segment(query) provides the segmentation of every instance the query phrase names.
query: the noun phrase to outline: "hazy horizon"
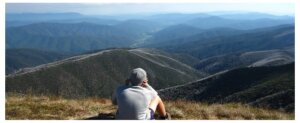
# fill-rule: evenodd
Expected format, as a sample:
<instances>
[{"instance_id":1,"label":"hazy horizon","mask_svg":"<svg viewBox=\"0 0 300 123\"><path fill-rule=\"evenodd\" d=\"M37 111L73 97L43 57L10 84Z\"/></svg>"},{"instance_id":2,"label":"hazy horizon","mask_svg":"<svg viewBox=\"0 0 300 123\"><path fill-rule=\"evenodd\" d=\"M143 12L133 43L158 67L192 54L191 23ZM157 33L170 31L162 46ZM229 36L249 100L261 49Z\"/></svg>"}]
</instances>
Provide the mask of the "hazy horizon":
<instances>
[{"instance_id":1,"label":"hazy horizon","mask_svg":"<svg viewBox=\"0 0 300 123\"><path fill-rule=\"evenodd\" d=\"M147 15L156 14L181 13L183 14L204 13L210 13L215 14L224 12L231 13L244 13L253 12L262 13L280 16L281 15L285 15L294 16L294 4L280 4L276 3L272 4L263 4L247 3L249 4L241 3L193 3L195 4L189 3L140 3L142 4L134 3L103 4L95 3L97 4L74 3L6 3L6 13L79 13L85 15L130 15L143 14Z\"/></svg>"}]
</instances>

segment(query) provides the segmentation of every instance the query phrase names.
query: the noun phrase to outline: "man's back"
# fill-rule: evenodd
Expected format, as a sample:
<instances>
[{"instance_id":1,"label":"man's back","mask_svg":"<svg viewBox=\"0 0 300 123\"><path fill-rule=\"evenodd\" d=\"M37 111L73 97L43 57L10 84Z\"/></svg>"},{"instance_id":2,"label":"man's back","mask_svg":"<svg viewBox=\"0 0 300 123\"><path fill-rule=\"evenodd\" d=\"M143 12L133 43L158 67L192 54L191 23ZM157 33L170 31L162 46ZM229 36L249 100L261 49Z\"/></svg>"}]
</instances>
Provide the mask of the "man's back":
<instances>
[{"instance_id":1,"label":"man's back","mask_svg":"<svg viewBox=\"0 0 300 123\"><path fill-rule=\"evenodd\" d=\"M125 86L125 85L117 88L116 93L116 100L118 104L118 111L116 117L118 119L148 119L151 117L149 116L148 115L149 111L148 107L150 103L150 102L157 94L157 92L150 86L146 88L139 86Z\"/></svg>"}]
</instances>

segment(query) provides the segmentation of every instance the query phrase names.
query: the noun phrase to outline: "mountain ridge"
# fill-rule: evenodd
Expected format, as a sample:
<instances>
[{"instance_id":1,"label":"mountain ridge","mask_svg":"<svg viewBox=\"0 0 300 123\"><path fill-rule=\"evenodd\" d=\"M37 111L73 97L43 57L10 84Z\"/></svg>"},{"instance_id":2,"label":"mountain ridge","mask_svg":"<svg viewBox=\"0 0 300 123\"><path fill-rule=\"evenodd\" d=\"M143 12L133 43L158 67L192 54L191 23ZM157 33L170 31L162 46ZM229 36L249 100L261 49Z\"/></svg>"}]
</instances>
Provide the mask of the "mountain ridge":
<instances>
[{"instance_id":1,"label":"mountain ridge","mask_svg":"<svg viewBox=\"0 0 300 123\"><path fill-rule=\"evenodd\" d=\"M272 28L267 28L267 30L262 32L258 33L251 31L248 33L243 33L238 35L228 36L220 36L212 37L207 39L203 39L199 37L193 41L186 42L182 43L170 43L167 45L157 46L157 48L161 49L168 52L177 53L185 53L191 55L200 59L223 54L243 52L262 50L281 49L281 48L290 47L294 45L295 36L294 32L289 31L294 31L294 26L287 25L285 26L281 26L272 30ZM279 35L279 37L275 37ZM291 33L285 33L289 32Z\"/></svg>"},{"instance_id":2,"label":"mountain ridge","mask_svg":"<svg viewBox=\"0 0 300 123\"><path fill-rule=\"evenodd\" d=\"M243 67L249 67L270 66L274 66L286 64L294 62L294 54L288 51L293 49L294 48L289 48L287 49L266 50L258 51L254 51L238 53L227 54L218 56L215 56L200 60L192 66L195 68L199 70L204 71L207 73L214 73L227 69L231 69Z\"/></svg>"},{"instance_id":3,"label":"mountain ridge","mask_svg":"<svg viewBox=\"0 0 300 123\"><path fill-rule=\"evenodd\" d=\"M169 88L158 90L161 98L169 100L183 99L201 102L216 103L225 103L236 102L243 103L259 107L264 107L283 110L289 112L293 112L294 110L295 90L294 69L294 63L279 66L267 67L240 68L228 71L224 71L207 77L199 80Z\"/></svg>"},{"instance_id":4,"label":"mountain ridge","mask_svg":"<svg viewBox=\"0 0 300 123\"><path fill-rule=\"evenodd\" d=\"M180 62L175 59L152 52L150 52L145 49L110 49L93 53L76 56L59 61L31 68L28 68L15 74L8 75L6 78L6 92L17 92L26 93L30 90L35 94L56 95L60 96L77 98L94 96L105 97L110 97L115 87L123 83L128 76L130 71L134 68L139 67L144 68L147 72L150 84L157 89L176 85L179 83L184 83L204 76L206 75Z\"/></svg>"},{"instance_id":5,"label":"mountain ridge","mask_svg":"<svg viewBox=\"0 0 300 123\"><path fill-rule=\"evenodd\" d=\"M62 53L52 52L34 49L6 49L5 55L6 67L5 69L6 75L16 72L16 70L17 70L28 67L32 67L38 65L63 59L64 58L68 57L72 54L64 53Z\"/></svg>"}]
</instances>

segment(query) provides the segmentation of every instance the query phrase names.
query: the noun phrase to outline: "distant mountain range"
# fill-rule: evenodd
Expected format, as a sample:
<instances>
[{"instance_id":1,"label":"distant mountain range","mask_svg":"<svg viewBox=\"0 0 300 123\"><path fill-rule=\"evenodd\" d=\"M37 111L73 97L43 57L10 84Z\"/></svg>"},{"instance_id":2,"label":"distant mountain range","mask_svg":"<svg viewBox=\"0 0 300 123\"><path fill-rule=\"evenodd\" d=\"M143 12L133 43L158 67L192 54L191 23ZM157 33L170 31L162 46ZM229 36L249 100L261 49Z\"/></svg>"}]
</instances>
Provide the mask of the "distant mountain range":
<instances>
[{"instance_id":1,"label":"distant mountain range","mask_svg":"<svg viewBox=\"0 0 300 123\"><path fill-rule=\"evenodd\" d=\"M14 74L11 74L6 77L6 92L18 92L25 93L30 92L35 94L54 95L69 97L90 97L92 96L107 97L111 96L112 92L116 87L118 85L123 84L129 73L134 68L139 67L143 68L148 72L150 84L156 89L160 89L173 86L195 80L204 77L205 73L199 72L191 67L163 54L159 51L148 49L111 49L72 57L64 60L29 68L24 69Z\"/></svg>"},{"instance_id":2,"label":"distant mountain range","mask_svg":"<svg viewBox=\"0 0 300 123\"><path fill-rule=\"evenodd\" d=\"M289 16L276 16L259 13L248 13L240 15L230 15L235 17L230 18L226 15L211 15L202 13L196 14L164 14L148 16L137 17L125 20L117 20L118 17L100 16L89 16L76 13L25 13L21 14L6 14L6 48L27 48L47 50L55 52L69 52L80 53L92 50L109 48L132 47L143 47L150 44L160 45L160 43L170 44L170 42L190 42L202 40L211 41L212 38L218 36L227 36L240 34L241 30L249 29L253 29L252 32L256 29L289 24L290 25L294 25L294 18ZM246 15L256 15L261 18L245 20ZM244 19L237 19L238 16L244 17Z\"/></svg>"},{"instance_id":3,"label":"distant mountain range","mask_svg":"<svg viewBox=\"0 0 300 123\"><path fill-rule=\"evenodd\" d=\"M288 18L292 19L295 17L287 15L275 16L271 14L262 13L256 12L246 12L242 13L244 12L230 13L224 13L220 12L222 13L208 13L211 15L219 16L223 18L230 19L247 20L265 19L288 19Z\"/></svg>"},{"instance_id":4,"label":"distant mountain range","mask_svg":"<svg viewBox=\"0 0 300 123\"><path fill-rule=\"evenodd\" d=\"M27 25L37 23L43 23L47 22L54 23L81 23L85 22L90 23L105 25L111 25L119 23L119 21L114 19L104 18L100 18L92 16L83 15L78 13L9 13L11 14L6 14L6 27L14 27Z\"/></svg>"},{"instance_id":5,"label":"distant mountain range","mask_svg":"<svg viewBox=\"0 0 300 123\"><path fill-rule=\"evenodd\" d=\"M159 27L154 23L141 20L131 20L114 26L106 25L101 25L90 23L70 23L66 24L60 23L37 23L23 26L6 28L6 48L29 48L36 49L47 50L55 52L67 52L80 53L92 50L99 49L111 48L122 47L128 47L138 42L143 36Z\"/></svg>"},{"instance_id":6,"label":"distant mountain range","mask_svg":"<svg viewBox=\"0 0 300 123\"><path fill-rule=\"evenodd\" d=\"M87 23L69 24L47 23L42 23L34 24L18 27L6 28L6 48L27 48L47 50L57 52L71 52L76 53L85 52L90 50L123 47L130 47L137 43L141 43L134 46L142 46L146 44L153 44L145 47L166 47L166 51L177 52L185 52L186 49L194 49L187 51L187 53L191 52L194 56L199 57L199 55L204 56L220 55L220 52L236 52L234 50L241 50L237 47L244 47L249 45L249 48L244 50L261 50L270 49L293 45L294 36L294 26L291 25L281 26L272 30L267 30L260 33L256 33L255 30L248 31L244 31L228 29L221 28L216 30L212 30L202 31L196 28L192 29L186 26L179 26L166 30L162 30L156 33L152 32L160 28L159 25L142 21L140 25L136 26L131 26L126 22L117 26L100 25ZM208 54L201 54L204 50L208 50L215 47L221 47L221 49ZM240 43L240 46L235 46L233 48L225 48ZM265 43L261 46L255 48L253 47L263 42ZM273 40L272 44L267 44L270 42L264 42L266 40ZM228 51L221 50L222 48L230 50ZM186 27L186 31L180 29ZM211 46L206 47L208 42ZM278 37L271 37L274 35L278 35ZM256 40L257 36L261 39ZM151 26L146 26L150 24L154 24ZM287 40L284 43L283 40Z\"/></svg>"},{"instance_id":7,"label":"distant mountain range","mask_svg":"<svg viewBox=\"0 0 300 123\"><path fill-rule=\"evenodd\" d=\"M280 20L266 18L251 20L232 19L226 19L221 17L215 16L210 16L208 17L202 17L193 19L186 22L185 23L190 25L204 29L208 29L220 27L224 27L237 29L241 29L245 30L248 29L252 29L264 27L270 27L278 25L286 24L290 23L294 23L294 19L293 18L279 19Z\"/></svg>"},{"instance_id":8,"label":"distant mountain range","mask_svg":"<svg viewBox=\"0 0 300 123\"><path fill-rule=\"evenodd\" d=\"M266 108L280 109L287 111L294 111L295 101L295 72L294 74L295 67L293 63L287 65L272 67L260 67L242 68L229 71L225 71L205 78L198 81L172 87L160 90L159 93L162 98L167 99L174 100L179 99L183 99L206 102L213 103L222 103L233 102L246 103L250 105Z\"/></svg>"},{"instance_id":9,"label":"distant mountain range","mask_svg":"<svg viewBox=\"0 0 300 123\"><path fill-rule=\"evenodd\" d=\"M6 28L6 48L23 48L42 49L50 51L59 52L71 52L76 53L85 52L90 50L101 49L111 47L127 47L131 44L135 37L131 37L128 33L110 26L104 25L100 25L88 23L69 24L49 23L39 23L18 27Z\"/></svg>"},{"instance_id":10,"label":"distant mountain range","mask_svg":"<svg viewBox=\"0 0 300 123\"><path fill-rule=\"evenodd\" d=\"M189 54L200 59L206 58L219 55L223 55L233 53L245 52L254 51L265 50L280 49L288 47L293 47L295 42L294 43L295 38L294 25L283 25L280 26L269 28L253 30L247 31L243 33L227 35L219 34L218 33L214 36L204 37L201 33L196 35L191 38L187 38L172 40L163 43L154 47L157 47L166 51L176 53L184 53ZM222 31L226 33L226 29Z\"/></svg>"}]
</instances>

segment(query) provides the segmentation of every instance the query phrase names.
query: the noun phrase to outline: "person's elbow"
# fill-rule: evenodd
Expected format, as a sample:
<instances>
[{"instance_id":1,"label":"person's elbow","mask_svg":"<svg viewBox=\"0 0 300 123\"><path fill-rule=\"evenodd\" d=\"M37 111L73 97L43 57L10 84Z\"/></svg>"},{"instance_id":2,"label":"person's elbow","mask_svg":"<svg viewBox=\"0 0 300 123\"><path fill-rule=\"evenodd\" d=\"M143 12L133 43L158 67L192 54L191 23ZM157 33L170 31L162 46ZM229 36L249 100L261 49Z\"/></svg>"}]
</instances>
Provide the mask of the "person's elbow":
<instances>
[{"instance_id":1,"label":"person's elbow","mask_svg":"<svg viewBox=\"0 0 300 123\"><path fill-rule=\"evenodd\" d=\"M111 100L113 105L117 105L117 100L115 94L112 94L112 96Z\"/></svg>"},{"instance_id":2,"label":"person's elbow","mask_svg":"<svg viewBox=\"0 0 300 123\"><path fill-rule=\"evenodd\" d=\"M115 105L117 105L117 100L112 100L112 104Z\"/></svg>"}]
</instances>

